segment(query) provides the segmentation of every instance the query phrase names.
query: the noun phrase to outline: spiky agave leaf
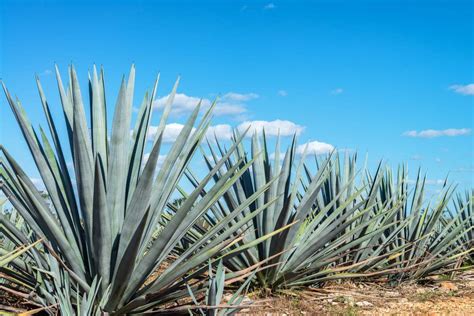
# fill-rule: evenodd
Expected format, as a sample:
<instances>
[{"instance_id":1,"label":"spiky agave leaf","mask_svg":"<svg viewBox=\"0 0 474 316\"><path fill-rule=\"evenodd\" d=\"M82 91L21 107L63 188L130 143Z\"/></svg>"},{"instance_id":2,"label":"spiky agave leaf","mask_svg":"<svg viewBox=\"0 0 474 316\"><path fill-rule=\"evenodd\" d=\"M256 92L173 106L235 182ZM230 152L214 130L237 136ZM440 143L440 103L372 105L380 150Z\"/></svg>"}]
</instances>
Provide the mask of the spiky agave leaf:
<instances>
[{"instance_id":1,"label":"spiky agave leaf","mask_svg":"<svg viewBox=\"0 0 474 316\"><path fill-rule=\"evenodd\" d=\"M143 162L152 109L158 83L157 78L151 96L145 96L136 119L135 127L130 134L134 90L135 66L131 67L128 82L123 78L115 108L113 121L110 131L107 127L107 117L104 72L97 73L96 67L89 76L90 122L88 121L77 73L73 67L69 68L69 87L65 88L57 66L56 73L67 132L66 139L59 137L57 123L51 114L50 106L37 79L38 87L52 142L41 128L41 138L30 122L20 103L12 98L7 88L3 85L6 96L43 181L50 203L46 202L23 169L4 147L0 148L3 154L1 169L1 189L35 234L46 241L47 251L36 254L35 263L40 278L48 278L53 268L63 283L40 283L38 296L44 300L48 290L59 296L63 308L71 308L66 303L70 295L72 304L77 304L92 290L95 294L86 297L94 302L87 305L101 306L109 313L142 312L187 295L186 281L190 274L197 279L209 260L219 255L229 243L228 238L252 217L238 217L242 209L218 219L214 229L200 238L192 250L183 254L175 260L182 263L178 268L173 264L155 279L149 279L150 275L165 262L169 260L177 244L203 214L220 200L223 195L252 164L239 164L220 174L220 178L207 192L203 191L237 148L242 136L186 198L167 224L161 227L158 236L154 234L168 203L172 200L184 173L209 126L213 105L203 113L199 123L200 105L196 107L168 152L161 168L157 168L163 134L177 88L179 79L169 96L157 129L148 160ZM8 225L7 231L16 233L18 239L25 238L24 234ZM223 230L235 217L240 219L230 231ZM242 202L249 204L266 191L262 191ZM68 169L68 156L73 160L73 171ZM66 292L58 289L71 289Z\"/></svg>"},{"instance_id":2,"label":"spiky agave leaf","mask_svg":"<svg viewBox=\"0 0 474 316\"><path fill-rule=\"evenodd\" d=\"M244 303L245 295L249 287L252 277L255 273L255 270L245 273L250 276L237 288L233 292L228 299L224 302L224 289L226 284L230 284L235 282L234 279L230 279L221 260L218 261L215 271L209 263L208 282L206 286L198 285L187 285L191 297L195 305L200 307L193 307L192 309L197 311L202 315L217 315L221 316L228 315L232 315L244 308L248 308L251 303L247 302Z\"/></svg>"}]
</instances>

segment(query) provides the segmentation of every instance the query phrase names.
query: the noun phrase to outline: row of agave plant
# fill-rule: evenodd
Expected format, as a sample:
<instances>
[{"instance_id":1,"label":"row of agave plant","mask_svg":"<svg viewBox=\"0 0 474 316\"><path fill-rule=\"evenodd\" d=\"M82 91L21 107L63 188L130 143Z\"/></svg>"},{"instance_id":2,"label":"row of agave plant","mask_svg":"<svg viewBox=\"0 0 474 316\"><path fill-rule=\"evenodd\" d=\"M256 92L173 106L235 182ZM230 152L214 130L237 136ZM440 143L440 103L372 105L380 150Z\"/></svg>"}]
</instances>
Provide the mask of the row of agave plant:
<instances>
[{"instance_id":1,"label":"row of agave plant","mask_svg":"<svg viewBox=\"0 0 474 316\"><path fill-rule=\"evenodd\" d=\"M0 167L0 188L8 200L8 206L0 215L0 290L19 297L42 311L67 315L127 314L164 312L173 313L229 314L245 306L244 293L250 289L263 289L275 292L347 278L378 278L393 283L470 268L474 261L472 191L454 198L454 188L446 183L433 203L425 199L425 179L419 175L415 183L410 182L405 168L401 167L396 175L380 164L375 173L357 167L357 155L341 156L335 152L311 161L307 155L297 156L295 138L282 154L279 137L272 155L264 132L252 135L248 153L246 149L247 133L236 131L229 145L206 137L215 103L202 111L199 103L169 150L162 164L158 165L167 119L170 114L179 79L175 84L162 113L146 160L147 138L159 77L150 94L145 94L131 132L135 74L133 65L127 80L122 81L113 116L112 127L108 127L104 73L94 68L89 77L89 115L87 115L75 68L69 67L69 83L66 88L56 67L56 75L67 135L60 137L57 124L38 78L37 84L49 131L34 129L20 102L13 99L4 84L5 95L44 183L44 191L40 192L22 167L2 144ZM193 173L191 161L201 155L208 169L204 176ZM68 157L73 160L73 168L68 168ZM233 294L223 295L226 286Z\"/></svg>"}]
</instances>

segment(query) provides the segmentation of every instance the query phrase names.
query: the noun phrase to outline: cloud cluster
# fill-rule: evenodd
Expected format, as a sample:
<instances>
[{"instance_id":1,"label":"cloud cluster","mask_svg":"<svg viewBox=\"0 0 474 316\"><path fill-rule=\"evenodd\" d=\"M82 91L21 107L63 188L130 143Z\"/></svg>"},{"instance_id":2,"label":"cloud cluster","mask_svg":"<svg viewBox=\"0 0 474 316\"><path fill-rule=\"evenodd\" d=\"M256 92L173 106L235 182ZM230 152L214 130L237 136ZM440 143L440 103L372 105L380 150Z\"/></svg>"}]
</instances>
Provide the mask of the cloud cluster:
<instances>
[{"instance_id":1,"label":"cloud cluster","mask_svg":"<svg viewBox=\"0 0 474 316\"><path fill-rule=\"evenodd\" d=\"M444 184L445 180L441 179L426 179L425 182L426 185L429 185L440 186ZM416 180L412 179L408 179L407 182L409 184L416 184Z\"/></svg>"},{"instance_id":2,"label":"cloud cluster","mask_svg":"<svg viewBox=\"0 0 474 316\"><path fill-rule=\"evenodd\" d=\"M300 135L304 128L304 127L293 122L284 120L276 120L272 121L246 121L240 124L236 127L239 132L243 132L249 128L246 136L252 136L255 132L260 133L265 130L266 135L270 137L279 135L283 137L287 136ZM217 138L219 140L231 140L233 128L230 124L217 124L209 127L207 131L207 137L211 139ZM162 142L166 143L170 143L174 142L185 125L177 123L170 123L165 126ZM150 126L147 136L148 140L153 140L157 132L157 126Z\"/></svg>"},{"instance_id":3,"label":"cloud cluster","mask_svg":"<svg viewBox=\"0 0 474 316\"><path fill-rule=\"evenodd\" d=\"M229 115L238 115L247 112L247 108L245 102L247 102L258 98L259 94L251 93L243 94L232 92L230 92L223 95L218 102L214 110L213 114L218 116ZM172 106L171 113L177 116L185 115L193 111L197 104L201 101L201 107L205 109L209 108L213 102L209 99L190 96L183 93L176 93ZM153 105L154 109L160 109L164 108L170 95L166 95L154 101Z\"/></svg>"},{"instance_id":4,"label":"cloud cluster","mask_svg":"<svg viewBox=\"0 0 474 316\"><path fill-rule=\"evenodd\" d=\"M166 125L163 133L162 142L165 143L171 143L175 141L180 133L184 126L183 124L175 123L171 123ZM156 126L150 126L147 135L147 139L152 141L155 137L157 132L158 127ZM195 129L193 127L193 133Z\"/></svg>"},{"instance_id":5,"label":"cloud cluster","mask_svg":"<svg viewBox=\"0 0 474 316\"><path fill-rule=\"evenodd\" d=\"M462 85L460 85L458 84L450 86L449 89L459 94L466 95L474 95L474 83L470 83L472 84Z\"/></svg>"},{"instance_id":6,"label":"cloud cluster","mask_svg":"<svg viewBox=\"0 0 474 316\"><path fill-rule=\"evenodd\" d=\"M301 155L306 151L306 155L318 155L325 154L329 153L334 150L335 147L332 145L327 143L316 141L312 141L301 145L297 146L296 150L296 154Z\"/></svg>"},{"instance_id":7,"label":"cloud cluster","mask_svg":"<svg viewBox=\"0 0 474 316\"><path fill-rule=\"evenodd\" d=\"M299 135L304 131L304 127L293 122L285 120L278 120L270 121L257 120L253 121L246 121L242 123L238 126L239 131L243 131L249 128L248 135L252 135L256 132L260 133L264 129L267 136L278 136L276 135L285 136Z\"/></svg>"},{"instance_id":8,"label":"cloud cluster","mask_svg":"<svg viewBox=\"0 0 474 316\"><path fill-rule=\"evenodd\" d=\"M457 136L469 135L471 133L471 129L467 128L455 129L451 128L451 129L440 130L436 130L432 129L418 131L414 130L403 132L403 136L411 137L428 138L432 138L446 136L452 137Z\"/></svg>"},{"instance_id":9,"label":"cloud cluster","mask_svg":"<svg viewBox=\"0 0 474 316\"><path fill-rule=\"evenodd\" d=\"M219 140L230 140L233 134L233 131L231 126L227 124L220 124L218 125L210 126L207 131L206 135L208 139L212 140L216 138Z\"/></svg>"}]
</instances>

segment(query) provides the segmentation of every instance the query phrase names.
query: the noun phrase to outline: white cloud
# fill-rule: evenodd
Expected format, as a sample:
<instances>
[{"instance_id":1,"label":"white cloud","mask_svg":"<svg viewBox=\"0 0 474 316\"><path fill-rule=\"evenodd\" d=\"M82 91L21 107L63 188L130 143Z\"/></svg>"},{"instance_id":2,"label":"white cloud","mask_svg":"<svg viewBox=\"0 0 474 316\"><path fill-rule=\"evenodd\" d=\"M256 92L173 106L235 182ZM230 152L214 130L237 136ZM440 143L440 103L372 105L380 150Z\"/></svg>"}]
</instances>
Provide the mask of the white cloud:
<instances>
[{"instance_id":1,"label":"white cloud","mask_svg":"<svg viewBox=\"0 0 474 316\"><path fill-rule=\"evenodd\" d=\"M184 125L177 123L171 123L166 125L163 134L162 142L167 143L171 143L175 141L183 128L184 128ZM157 131L158 127L156 126L150 126L147 135L148 140L152 140L155 138ZM193 133L195 129L193 127Z\"/></svg>"},{"instance_id":2,"label":"white cloud","mask_svg":"<svg viewBox=\"0 0 474 316\"><path fill-rule=\"evenodd\" d=\"M332 90L329 92L333 95L336 95L341 94L345 91L341 88L337 88Z\"/></svg>"},{"instance_id":3,"label":"white cloud","mask_svg":"<svg viewBox=\"0 0 474 316\"><path fill-rule=\"evenodd\" d=\"M444 180L442 179L426 179L425 183L428 185L442 185L444 184Z\"/></svg>"},{"instance_id":4,"label":"white cloud","mask_svg":"<svg viewBox=\"0 0 474 316\"><path fill-rule=\"evenodd\" d=\"M214 135L216 135L218 140L230 140L232 136L232 126L225 124L217 124L219 125L209 126L206 135L211 141L215 139ZM170 123L165 126L165 128L162 141L165 143L171 143L175 142L180 133L184 127L184 124L174 123ZM147 138L151 142L156 136L158 126L150 126L148 131ZM193 132L196 130L193 128Z\"/></svg>"},{"instance_id":5,"label":"white cloud","mask_svg":"<svg viewBox=\"0 0 474 316\"><path fill-rule=\"evenodd\" d=\"M273 3L269 3L265 5L264 8L266 10L271 10L276 8L275 4Z\"/></svg>"},{"instance_id":6,"label":"white cloud","mask_svg":"<svg viewBox=\"0 0 474 316\"><path fill-rule=\"evenodd\" d=\"M245 106L240 104L235 104L219 102L214 109L213 114L217 116L230 115L238 115L246 112L247 110Z\"/></svg>"},{"instance_id":7,"label":"white cloud","mask_svg":"<svg viewBox=\"0 0 474 316\"><path fill-rule=\"evenodd\" d=\"M426 179L425 182L426 185L434 185L436 186L443 185L445 181L444 179ZM409 184L416 184L416 180L410 179L408 179L407 182Z\"/></svg>"},{"instance_id":8,"label":"white cloud","mask_svg":"<svg viewBox=\"0 0 474 316\"><path fill-rule=\"evenodd\" d=\"M195 108L201 99L196 97L188 96L186 94L178 93L175 96L171 111L173 114L180 115L192 112ZM160 98L154 101L153 106L155 109L159 109L164 108L167 102L169 95ZM209 107L211 104L210 100L206 99L202 99L201 107Z\"/></svg>"},{"instance_id":9,"label":"white cloud","mask_svg":"<svg viewBox=\"0 0 474 316\"><path fill-rule=\"evenodd\" d=\"M474 172L474 167L461 167L459 168L455 168L457 169L450 170L450 172Z\"/></svg>"},{"instance_id":10,"label":"white cloud","mask_svg":"<svg viewBox=\"0 0 474 316\"><path fill-rule=\"evenodd\" d=\"M238 115L246 112L247 110L245 102L253 100L259 97L259 95L254 93L241 94L233 92L230 92L223 95L218 102L213 113L218 116L223 115ZM201 101L201 108L206 109L210 107L212 103L212 101L206 98L200 98L191 96L181 93L177 93L175 96L171 111L172 114L179 116L187 114L193 111L199 102ZM154 101L153 105L154 109L160 109L164 108L167 102L169 95L166 95Z\"/></svg>"},{"instance_id":11,"label":"white cloud","mask_svg":"<svg viewBox=\"0 0 474 316\"><path fill-rule=\"evenodd\" d=\"M275 120L273 121L246 121L238 125L236 128L242 133L248 128L247 137L252 136L255 132L260 133L264 129L267 136L293 136L294 134L299 135L303 132L304 127L293 122L284 120ZM219 140L230 140L233 134L233 127L228 124L218 124L209 127L205 135L211 140L214 139L215 134ZM175 141L180 133L184 126L183 124L175 123L170 123L165 126L162 142L167 143L171 143ZM150 126L148 131L147 138L151 142L156 136L158 126ZM193 132L196 130L193 127Z\"/></svg>"},{"instance_id":12,"label":"white cloud","mask_svg":"<svg viewBox=\"0 0 474 316\"><path fill-rule=\"evenodd\" d=\"M247 134L249 137L256 132L259 133L264 129L267 136L276 136L279 134L282 136L291 136L295 134L300 135L304 129L304 127L293 122L285 120L263 121L256 120L258 121L246 121L242 123L238 126L239 131L244 132L249 126L250 128Z\"/></svg>"},{"instance_id":13,"label":"white cloud","mask_svg":"<svg viewBox=\"0 0 474 316\"><path fill-rule=\"evenodd\" d=\"M474 95L474 83L470 83L472 84L460 85L458 85L458 84L450 86L449 89L459 94L466 95Z\"/></svg>"},{"instance_id":14,"label":"white cloud","mask_svg":"<svg viewBox=\"0 0 474 316\"><path fill-rule=\"evenodd\" d=\"M284 97L288 95L288 92L285 90L279 90L277 93L278 95Z\"/></svg>"},{"instance_id":15,"label":"white cloud","mask_svg":"<svg viewBox=\"0 0 474 316\"><path fill-rule=\"evenodd\" d=\"M409 158L412 160L416 160L416 161L424 159L423 158L421 155L417 154L414 155Z\"/></svg>"},{"instance_id":16,"label":"white cloud","mask_svg":"<svg viewBox=\"0 0 474 316\"><path fill-rule=\"evenodd\" d=\"M301 145L297 146L296 150L296 154L301 155L306 151L306 155L316 155L325 154L329 153L334 150L335 147L332 145L327 143L316 141L312 141Z\"/></svg>"},{"instance_id":17,"label":"white cloud","mask_svg":"<svg viewBox=\"0 0 474 316\"><path fill-rule=\"evenodd\" d=\"M402 135L405 136L410 137L431 138L445 136L453 137L456 136L468 135L471 133L471 129L467 128L456 129L450 128L452 129L439 130L435 130L431 129L418 131L414 130L404 132Z\"/></svg>"},{"instance_id":18,"label":"white cloud","mask_svg":"<svg viewBox=\"0 0 474 316\"><path fill-rule=\"evenodd\" d=\"M222 96L222 100L233 101L241 102L256 99L260 96L259 95L254 93L241 94L233 92L228 92L230 93L227 93Z\"/></svg>"},{"instance_id":19,"label":"white cloud","mask_svg":"<svg viewBox=\"0 0 474 316\"><path fill-rule=\"evenodd\" d=\"M216 136L218 140L230 140L232 136L232 128L230 125L224 124L218 124L220 125L210 126L207 131L206 134L209 140L214 140Z\"/></svg>"},{"instance_id":20,"label":"white cloud","mask_svg":"<svg viewBox=\"0 0 474 316\"><path fill-rule=\"evenodd\" d=\"M443 161L439 158L435 158L435 162L437 163L441 163Z\"/></svg>"}]
</instances>

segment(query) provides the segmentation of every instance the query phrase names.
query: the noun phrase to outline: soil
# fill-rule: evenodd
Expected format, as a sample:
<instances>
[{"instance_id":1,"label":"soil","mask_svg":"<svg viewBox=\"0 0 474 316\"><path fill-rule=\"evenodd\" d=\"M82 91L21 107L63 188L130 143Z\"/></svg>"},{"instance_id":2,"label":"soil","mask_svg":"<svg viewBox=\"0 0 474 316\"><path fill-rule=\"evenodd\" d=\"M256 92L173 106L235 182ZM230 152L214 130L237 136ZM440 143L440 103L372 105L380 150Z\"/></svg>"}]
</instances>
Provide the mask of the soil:
<instances>
[{"instance_id":1,"label":"soil","mask_svg":"<svg viewBox=\"0 0 474 316\"><path fill-rule=\"evenodd\" d=\"M286 291L277 296L258 300L256 293L248 294L249 298L261 306L242 311L240 315L474 315L474 272L463 275L461 279L453 280L431 279L424 284L406 284L395 287L389 287L384 285L371 283L347 283L331 284L319 289L309 289L304 291L294 292Z\"/></svg>"},{"instance_id":2,"label":"soil","mask_svg":"<svg viewBox=\"0 0 474 316\"><path fill-rule=\"evenodd\" d=\"M303 291L283 291L273 296L265 296L260 293L249 293L244 301L252 301L254 306L242 311L237 315L345 315L466 315L474 315L474 271L460 275L457 279L449 280L438 278L427 279L423 284L405 284L395 287L391 287L380 283L358 282L344 282L328 284L322 288L309 288ZM7 310L13 313L31 309L32 307L5 292L0 290L0 316Z\"/></svg>"}]
</instances>

